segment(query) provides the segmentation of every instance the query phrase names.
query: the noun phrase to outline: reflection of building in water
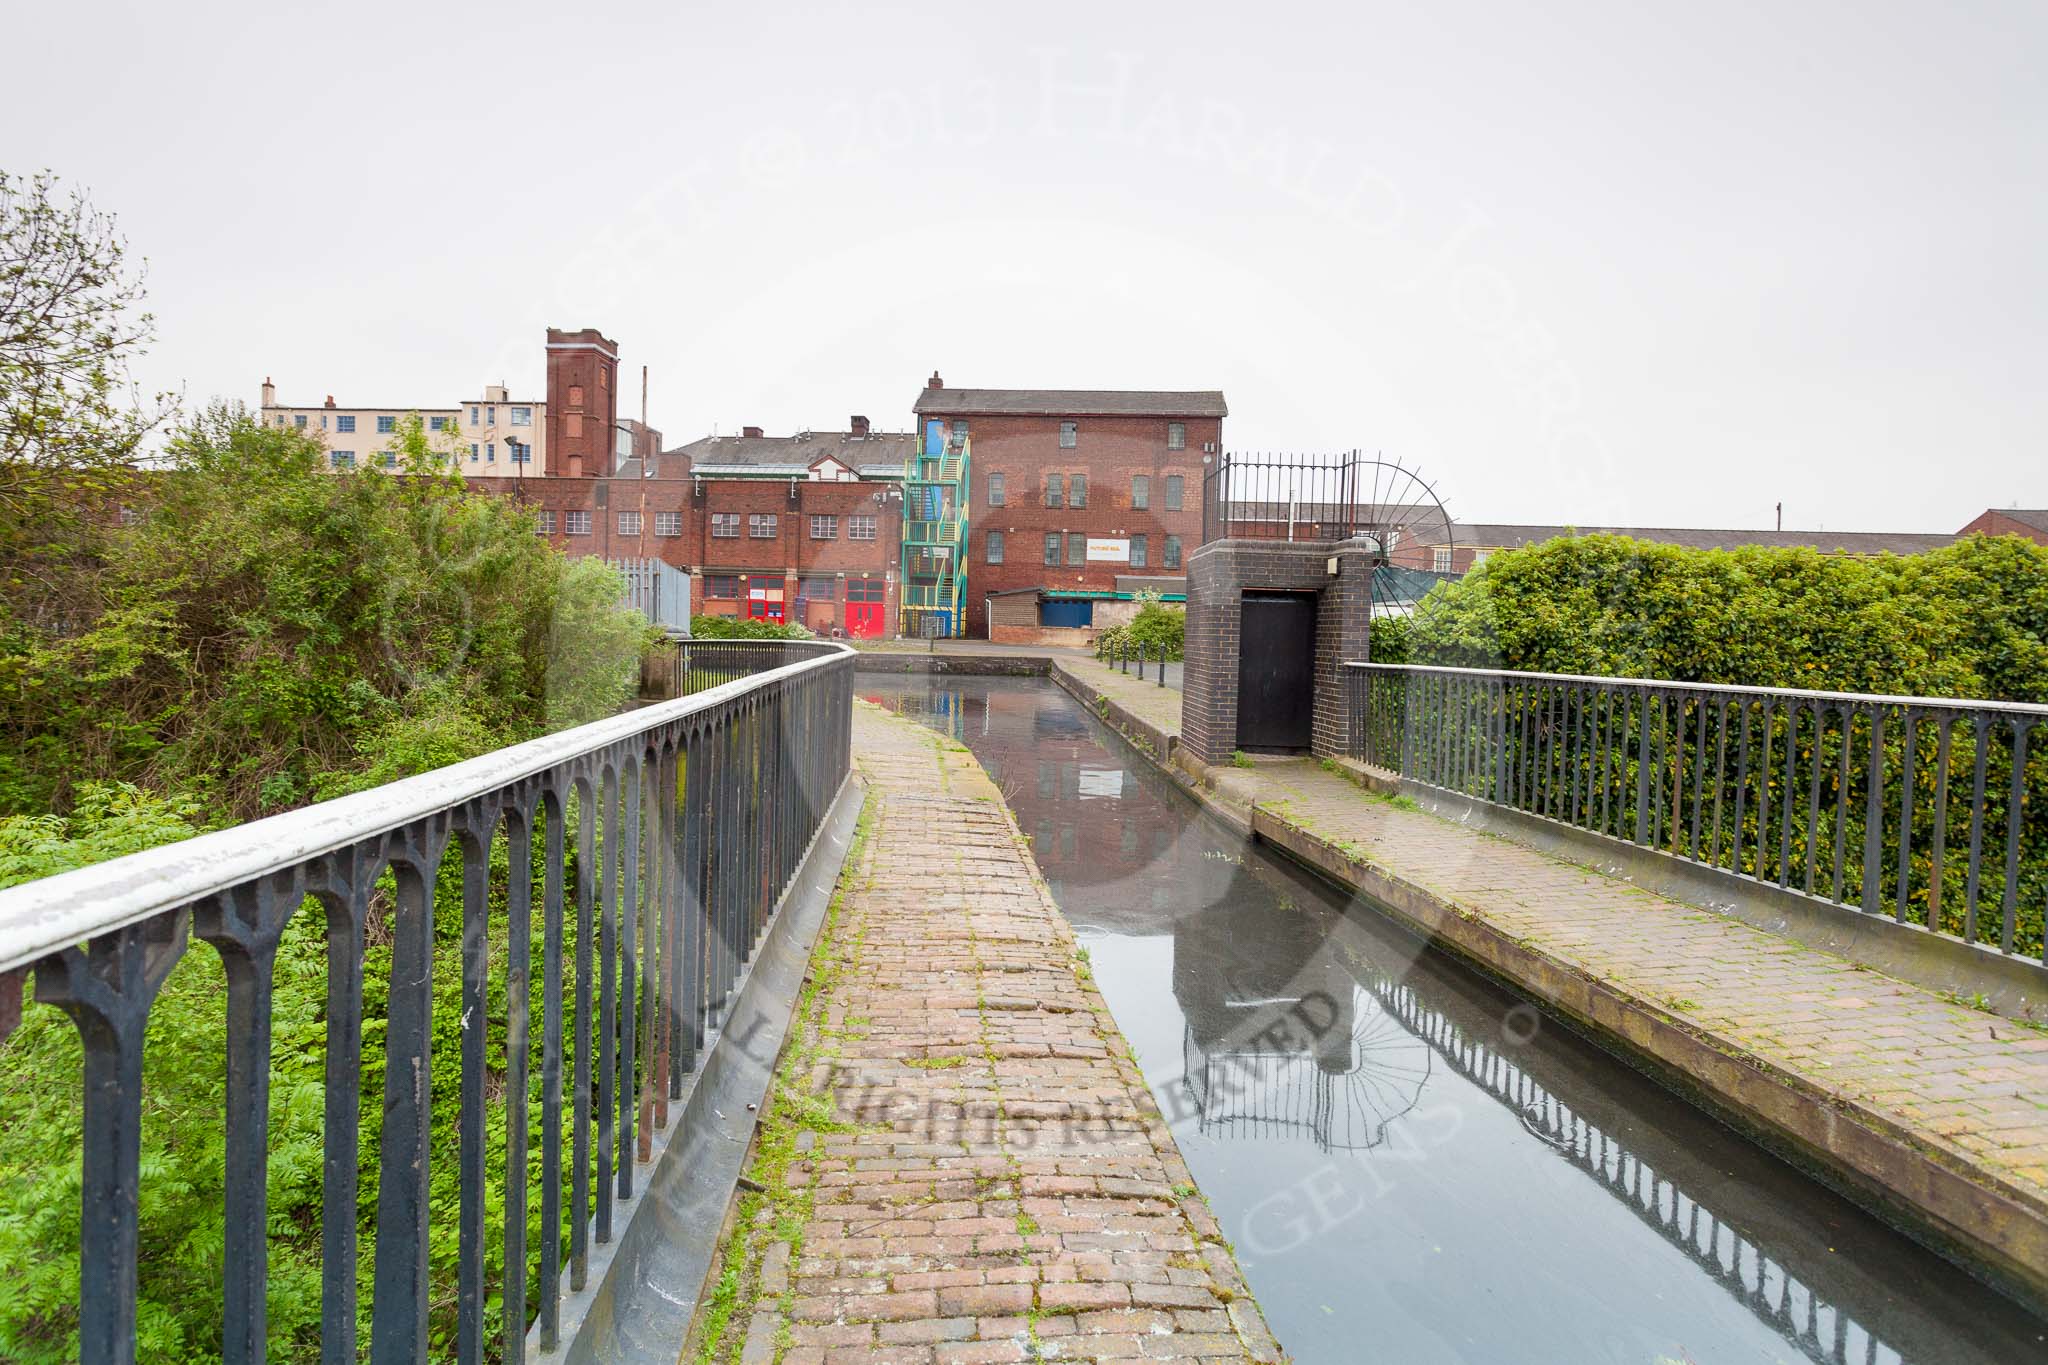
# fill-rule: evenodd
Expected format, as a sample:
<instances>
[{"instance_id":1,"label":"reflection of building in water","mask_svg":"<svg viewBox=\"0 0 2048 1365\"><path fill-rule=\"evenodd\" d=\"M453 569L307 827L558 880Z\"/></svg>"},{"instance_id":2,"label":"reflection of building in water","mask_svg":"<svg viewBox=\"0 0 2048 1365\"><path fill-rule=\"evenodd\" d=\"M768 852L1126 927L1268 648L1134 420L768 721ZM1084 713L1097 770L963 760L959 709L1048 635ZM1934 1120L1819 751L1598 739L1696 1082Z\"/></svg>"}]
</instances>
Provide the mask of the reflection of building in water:
<instances>
[{"instance_id":1,"label":"reflection of building in water","mask_svg":"<svg viewBox=\"0 0 2048 1365\"><path fill-rule=\"evenodd\" d=\"M1515 1113L1525 1128L1571 1165L1584 1172L1760 1320L1820 1365L1910 1365L1910 1360L1939 1360L1938 1355L1906 1355L1724 1220L1668 1175L1659 1172L1605 1131L1551 1093L1522 1067L1486 1043L1477 1041L1444 1013L1429 1008L1411 987L1368 971L1362 974L1366 988L1390 1022L1428 1045L1449 1067Z\"/></svg>"},{"instance_id":2,"label":"reflection of building in water","mask_svg":"<svg viewBox=\"0 0 2048 1365\"><path fill-rule=\"evenodd\" d=\"M1254 876L1238 876L1234 891L1175 924L1173 989L1184 1015L1183 1080L1204 1134L1253 1138L1305 1137L1324 1151L1372 1149L1385 1141L1390 1123L1413 1108L1430 1074L1431 1052L1326 954L1318 922L1306 915L1246 917L1244 899L1272 895Z\"/></svg>"}]
</instances>

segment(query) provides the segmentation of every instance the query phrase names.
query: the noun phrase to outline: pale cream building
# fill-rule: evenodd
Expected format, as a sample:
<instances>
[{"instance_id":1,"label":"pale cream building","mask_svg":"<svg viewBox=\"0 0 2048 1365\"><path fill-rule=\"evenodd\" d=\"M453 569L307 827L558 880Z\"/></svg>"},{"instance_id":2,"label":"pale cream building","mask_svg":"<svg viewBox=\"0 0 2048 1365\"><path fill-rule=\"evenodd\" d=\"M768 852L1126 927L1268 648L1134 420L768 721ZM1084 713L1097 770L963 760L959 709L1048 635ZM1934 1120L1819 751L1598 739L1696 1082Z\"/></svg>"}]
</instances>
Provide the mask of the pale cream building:
<instances>
[{"instance_id":1,"label":"pale cream building","mask_svg":"<svg viewBox=\"0 0 2048 1365\"><path fill-rule=\"evenodd\" d=\"M290 406L277 403L275 384L267 377L262 385L261 422L266 425L298 429L319 438L327 449L330 467L391 468L396 463L388 448L398 423L409 413L418 411L431 441L448 452L455 467L467 476L538 477L547 475L545 403L532 400L512 400L505 386L487 386L482 397L449 408L340 406L330 394L320 406Z\"/></svg>"}]
</instances>

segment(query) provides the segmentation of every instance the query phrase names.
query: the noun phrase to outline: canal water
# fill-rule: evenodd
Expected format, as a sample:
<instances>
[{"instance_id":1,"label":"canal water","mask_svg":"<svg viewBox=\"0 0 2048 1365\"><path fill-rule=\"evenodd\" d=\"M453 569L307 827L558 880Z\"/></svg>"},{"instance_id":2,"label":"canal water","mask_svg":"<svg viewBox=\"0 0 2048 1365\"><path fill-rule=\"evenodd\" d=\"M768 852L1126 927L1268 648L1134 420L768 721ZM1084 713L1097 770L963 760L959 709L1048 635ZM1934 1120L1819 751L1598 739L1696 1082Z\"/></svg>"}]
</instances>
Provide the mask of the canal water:
<instances>
[{"instance_id":1,"label":"canal water","mask_svg":"<svg viewBox=\"0 0 2048 1365\"><path fill-rule=\"evenodd\" d=\"M1006 794L1177 1139L1283 1345L1302 1363L1390 1362L1394 1365L1723 1365L1727 1362L2006 1364L2048 1361L2048 1325L1787 1166L1504 990L1421 945L1362 903L1249 844L1156 772L1073 699L1043 679L861 678L856 694L967 743Z\"/></svg>"}]
</instances>

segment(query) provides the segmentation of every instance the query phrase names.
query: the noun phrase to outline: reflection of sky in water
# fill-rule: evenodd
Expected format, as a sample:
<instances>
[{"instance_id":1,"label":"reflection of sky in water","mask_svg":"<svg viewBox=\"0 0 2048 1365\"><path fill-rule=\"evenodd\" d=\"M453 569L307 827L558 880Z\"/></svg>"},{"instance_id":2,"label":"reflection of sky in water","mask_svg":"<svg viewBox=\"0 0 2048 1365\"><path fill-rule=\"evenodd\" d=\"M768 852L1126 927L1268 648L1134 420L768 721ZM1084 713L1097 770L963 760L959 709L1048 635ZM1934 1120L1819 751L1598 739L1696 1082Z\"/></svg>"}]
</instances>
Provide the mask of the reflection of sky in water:
<instances>
[{"instance_id":1,"label":"reflection of sky in water","mask_svg":"<svg viewBox=\"0 0 2048 1365\"><path fill-rule=\"evenodd\" d=\"M1256 852L1120 746L1065 694L1040 680L861 679L858 692L966 741L1002 787L1060 904L1081 933L1096 977L1284 1346L1305 1362L1560 1362L2011 1362L2048 1358L2045 1326L1487 983L1439 959L1290 866Z\"/></svg>"}]
</instances>

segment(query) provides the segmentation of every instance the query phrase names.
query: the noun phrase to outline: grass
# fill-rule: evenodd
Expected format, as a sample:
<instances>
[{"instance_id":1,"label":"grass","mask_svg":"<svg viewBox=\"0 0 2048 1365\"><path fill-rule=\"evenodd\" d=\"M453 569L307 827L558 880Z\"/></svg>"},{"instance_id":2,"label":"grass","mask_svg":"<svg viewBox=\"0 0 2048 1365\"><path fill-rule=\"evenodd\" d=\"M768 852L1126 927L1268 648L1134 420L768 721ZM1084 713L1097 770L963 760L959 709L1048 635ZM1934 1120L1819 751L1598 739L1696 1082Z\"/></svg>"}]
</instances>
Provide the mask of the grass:
<instances>
[{"instance_id":1,"label":"grass","mask_svg":"<svg viewBox=\"0 0 2048 1365\"><path fill-rule=\"evenodd\" d=\"M1233 751L1230 761L1232 767L1243 769L1249 769L1255 766L1253 762L1242 750Z\"/></svg>"}]
</instances>

